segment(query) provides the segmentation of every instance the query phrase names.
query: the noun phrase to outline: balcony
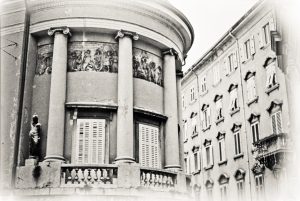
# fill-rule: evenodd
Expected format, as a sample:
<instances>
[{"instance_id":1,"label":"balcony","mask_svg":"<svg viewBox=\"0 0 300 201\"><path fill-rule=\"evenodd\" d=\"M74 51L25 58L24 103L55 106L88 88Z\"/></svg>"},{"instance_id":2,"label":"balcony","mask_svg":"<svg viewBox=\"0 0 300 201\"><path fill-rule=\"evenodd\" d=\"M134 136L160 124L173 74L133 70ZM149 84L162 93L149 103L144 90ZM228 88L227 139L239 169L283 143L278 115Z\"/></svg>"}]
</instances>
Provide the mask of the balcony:
<instances>
[{"instance_id":1,"label":"balcony","mask_svg":"<svg viewBox=\"0 0 300 201\"><path fill-rule=\"evenodd\" d=\"M186 197L187 195L186 177L183 173L160 169L141 167L137 164L127 164L87 165L64 164L57 162L41 162L38 164L32 164L18 167L15 185L16 186L15 193L18 195L37 195L41 194L50 195L72 195L76 194L93 195L143 196L145 192L151 195L161 194L165 195L168 201L167 197L171 197L175 194L180 197Z\"/></svg>"},{"instance_id":2,"label":"balcony","mask_svg":"<svg viewBox=\"0 0 300 201\"><path fill-rule=\"evenodd\" d=\"M281 133L279 134L273 134L264 138L259 140L258 142L254 143L255 148L253 151L255 157L260 163L265 165L265 166L271 170L275 169L274 168L282 165L285 158L286 153L290 151L288 137L286 133Z\"/></svg>"}]
</instances>

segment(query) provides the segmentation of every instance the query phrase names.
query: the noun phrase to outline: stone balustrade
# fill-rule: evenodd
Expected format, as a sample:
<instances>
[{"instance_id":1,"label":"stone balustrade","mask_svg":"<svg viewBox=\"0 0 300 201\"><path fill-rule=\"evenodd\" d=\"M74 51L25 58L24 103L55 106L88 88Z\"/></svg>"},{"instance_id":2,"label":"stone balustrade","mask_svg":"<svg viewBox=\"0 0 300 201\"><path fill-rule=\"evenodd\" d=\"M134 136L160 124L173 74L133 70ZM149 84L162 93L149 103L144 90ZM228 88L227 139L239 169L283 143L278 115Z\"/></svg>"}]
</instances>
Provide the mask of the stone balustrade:
<instances>
[{"instance_id":1,"label":"stone balustrade","mask_svg":"<svg viewBox=\"0 0 300 201\"><path fill-rule=\"evenodd\" d=\"M61 171L62 178L61 182L62 180L61 186L67 187L82 186L86 185L99 186L116 184L117 180L118 169L117 166L111 165L91 166L90 164L89 166L83 165L73 165L65 164L61 166L62 170L62 173Z\"/></svg>"},{"instance_id":2,"label":"stone balustrade","mask_svg":"<svg viewBox=\"0 0 300 201\"><path fill-rule=\"evenodd\" d=\"M177 175L175 172L160 170L145 168L141 168L140 171L140 181L141 186L146 187L164 189L174 189L176 184L177 184Z\"/></svg>"}]
</instances>

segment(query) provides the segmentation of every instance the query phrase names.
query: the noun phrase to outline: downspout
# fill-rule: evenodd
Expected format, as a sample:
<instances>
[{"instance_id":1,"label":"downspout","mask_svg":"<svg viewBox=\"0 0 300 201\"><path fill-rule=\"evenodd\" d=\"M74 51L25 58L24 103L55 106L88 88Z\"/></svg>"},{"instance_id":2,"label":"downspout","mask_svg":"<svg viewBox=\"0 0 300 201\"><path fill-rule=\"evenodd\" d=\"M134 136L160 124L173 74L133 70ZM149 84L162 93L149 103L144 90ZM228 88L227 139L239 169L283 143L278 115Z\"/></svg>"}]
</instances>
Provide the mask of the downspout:
<instances>
[{"instance_id":1,"label":"downspout","mask_svg":"<svg viewBox=\"0 0 300 201\"><path fill-rule=\"evenodd\" d=\"M25 23L24 30L22 48L21 66L20 73L20 77L19 82L20 80L19 87L19 104L18 111L17 126L16 130L15 143L13 157L13 165L12 170L11 187L14 188L15 186L16 172L18 156L19 148L19 140L21 132L22 116L24 93L25 84L26 76L27 55L28 46L29 30L29 25L30 19L28 9L27 1L25 0L25 14L24 25Z\"/></svg>"},{"instance_id":2,"label":"downspout","mask_svg":"<svg viewBox=\"0 0 300 201\"><path fill-rule=\"evenodd\" d=\"M237 53L239 66L240 75L241 83L242 101L243 107L243 115L246 123L246 117L245 108L246 108L244 100L244 94L243 83L242 72L240 56L239 45L237 37L233 35L231 31L230 30L229 34L236 42L237 49ZM249 146L247 132L246 128L246 124L245 123L244 130L246 138L246 142L247 154L248 155L247 160L249 172L249 179L250 193L250 197L252 201L252 192L251 179L250 172L251 168L250 166L250 162L249 157L250 159Z\"/></svg>"}]
</instances>

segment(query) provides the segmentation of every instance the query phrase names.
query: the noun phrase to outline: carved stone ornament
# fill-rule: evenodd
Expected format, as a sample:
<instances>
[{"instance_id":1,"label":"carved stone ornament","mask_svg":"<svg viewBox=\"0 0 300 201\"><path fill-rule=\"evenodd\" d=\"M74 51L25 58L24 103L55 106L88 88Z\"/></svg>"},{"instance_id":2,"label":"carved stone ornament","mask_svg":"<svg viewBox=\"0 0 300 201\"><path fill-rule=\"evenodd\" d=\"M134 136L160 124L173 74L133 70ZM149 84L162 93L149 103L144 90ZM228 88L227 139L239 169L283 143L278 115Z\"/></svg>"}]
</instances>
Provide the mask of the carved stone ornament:
<instances>
[{"instance_id":1,"label":"carved stone ornament","mask_svg":"<svg viewBox=\"0 0 300 201\"><path fill-rule=\"evenodd\" d=\"M29 158L38 158L40 153L39 146L40 148L40 139L41 125L42 124L38 123L38 117L37 115L33 115L32 120L30 133L29 131Z\"/></svg>"},{"instance_id":2,"label":"carved stone ornament","mask_svg":"<svg viewBox=\"0 0 300 201\"><path fill-rule=\"evenodd\" d=\"M35 73L36 75L51 74L52 70L53 49L53 44L46 44L48 45L43 45L38 47L37 52L37 64Z\"/></svg>"},{"instance_id":3,"label":"carved stone ornament","mask_svg":"<svg viewBox=\"0 0 300 201\"><path fill-rule=\"evenodd\" d=\"M115 37L116 40L120 39L118 38L123 38L124 36L128 36L132 38L133 40L137 40L139 39L139 35L136 33L128 31L121 30L119 31L118 31L116 36Z\"/></svg>"},{"instance_id":4,"label":"carved stone ornament","mask_svg":"<svg viewBox=\"0 0 300 201\"><path fill-rule=\"evenodd\" d=\"M71 36L71 33L69 28L67 27L52 27L54 28L50 28L48 31L48 35L51 36L53 36L56 32L60 32L66 35Z\"/></svg>"},{"instance_id":5,"label":"carved stone ornament","mask_svg":"<svg viewBox=\"0 0 300 201\"><path fill-rule=\"evenodd\" d=\"M163 51L162 52L163 55L168 55L175 56L176 59L178 59L178 53L175 49L171 48L168 49Z\"/></svg>"}]
</instances>

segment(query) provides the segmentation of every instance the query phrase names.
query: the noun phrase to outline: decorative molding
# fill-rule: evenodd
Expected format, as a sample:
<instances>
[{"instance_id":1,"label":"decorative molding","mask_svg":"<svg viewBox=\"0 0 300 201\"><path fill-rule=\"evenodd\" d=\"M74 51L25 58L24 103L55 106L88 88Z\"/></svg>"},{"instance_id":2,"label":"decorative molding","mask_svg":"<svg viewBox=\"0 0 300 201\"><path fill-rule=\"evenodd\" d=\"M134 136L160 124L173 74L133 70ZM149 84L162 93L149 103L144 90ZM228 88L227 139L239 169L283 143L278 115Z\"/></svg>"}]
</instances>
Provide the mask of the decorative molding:
<instances>
[{"instance_id":1,"label":"decorative molding","mask_svg":"<svg viewBox=\"0 0 300 201\"><path fill-rule=\"evenodd\" d=\"M236 171L234 175L235 179L238 180L243 180L245 177L246 171L240 168L237 170Z\"/></svg>"},{"instance_id":2,"label":"decorative molding","mask_svg":"<svg viewBox=\"0 0 300 201\"><path fill-rule=\"evenodd\" d=\"M270 115L272 111L272 110L277 107L280 109L282 108L282 106L283 102L280 100L273 100L270 104L270 106L266 109Z\"/></svg>"},{"instance_id":3,"label":"decorative molding","mask_svg":"<svg viewBox=\"0 0 300 201\"><path fill-rule=\"evenodd\" d=\"M228 183L230 178L226 173L222 173L224 174L221 174L218 180L219 184L221 184Z\"/></svg>"},{"instance_id":4,"label":"decorative molding","mask_svg":"<svg viewBox=\"0 0 300 201\"><path fill-rule=\"evenodd\" d=\"M40 76L44 74L51 74L52 70L53 49L53 44L46 44L48 45L43 45L38 47L37 50L37 63L35 73L35 75L40 75Z\"/></svg>"},{"instance_id":5,"label":"decorative molding","mask_svg":"<svg viewBox=\"0 0 300 201\"><path fill-rule=\"evenodd\" d=\"M139 39L139 35L137 33L123 30L119 30L116 35L115 38L117 40L120 38L122 38L126 36L132 38L133 40L137 40Z\"/></svg>"},{"instance_id":6,"label":"decorative molding","mask_svg":"<svg viewBox=\"0 0 300 201\"><path fill-rule=\"evenodd\" d=\"M64 27L55 27L51 28L48 30L48 34L49 36L53 36L56 32L59 32L65 35L68 35L70 38L72 35L69 28L66 26L62 26Z\"/></svg>"},{"instance_id":7,"label":"decorative molding","mask_svg":"<svg viewBox=\"0 0 300 201\"><path fill-rule=\"evenodd\" d=\"M174 48L170 48L162 51L162 55L165 55L163 56L168 55L175 56L175 59L178 59L178 53Z\"/></svg>"}]
</instances>

